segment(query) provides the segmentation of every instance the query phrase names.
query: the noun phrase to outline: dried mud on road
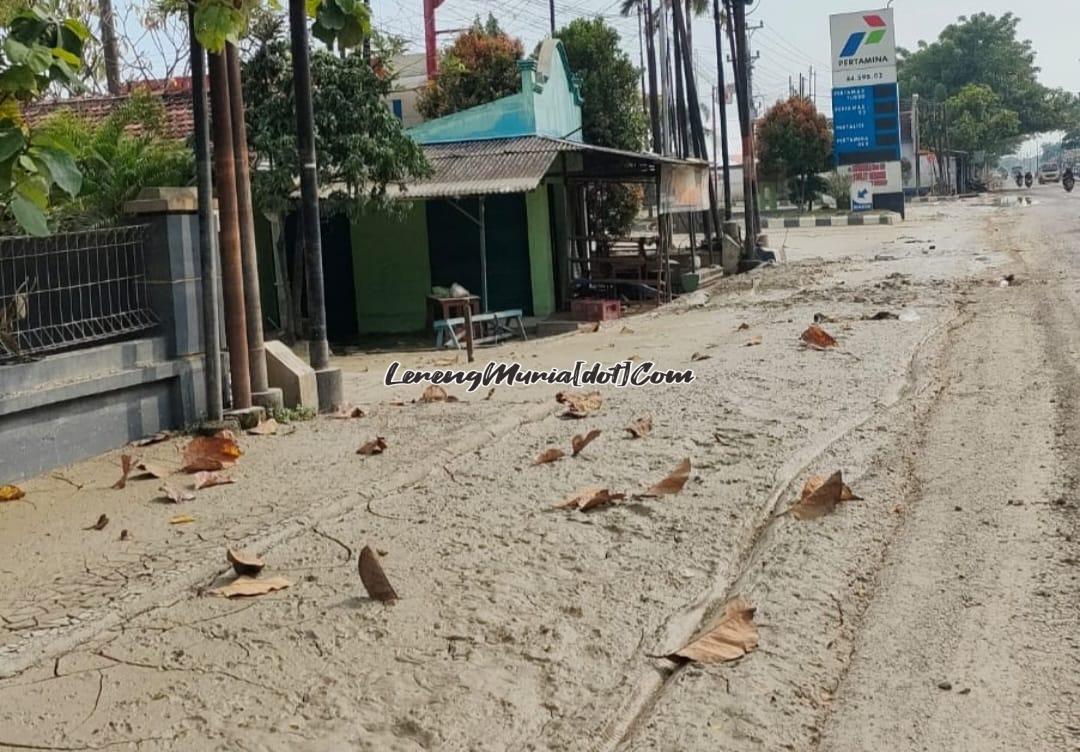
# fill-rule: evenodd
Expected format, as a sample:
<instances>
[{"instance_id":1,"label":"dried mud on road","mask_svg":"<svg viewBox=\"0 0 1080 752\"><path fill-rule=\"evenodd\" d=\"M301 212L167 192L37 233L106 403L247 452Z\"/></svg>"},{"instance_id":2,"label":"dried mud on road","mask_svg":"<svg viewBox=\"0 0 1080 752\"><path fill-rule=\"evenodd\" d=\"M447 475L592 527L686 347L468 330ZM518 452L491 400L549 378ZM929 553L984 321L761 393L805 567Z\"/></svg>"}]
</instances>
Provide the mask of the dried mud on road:
<instances>
[{"instance_id":1,"label":"dried mud on road","mask_svg":"<svg viewBox=\"0 0 1080 752\"><path fill-rule=\"evenodd\" d=\"M0 748L276 750L677 750L872 749L1010 749L1025 721L1039 724L1024 748L1059 750L1077 742L1077 625L1074 370L1067 267L1043 266L1039 243L1020 253L1018 225L1037 227L1056 206L1020 208L928 206L903 226L778 234L790 263L718 284L663 310L585 333L485 350L482 357L546 368L647 357L663 368L694 368L693 385L603 391L603 406L580 420L565 419L551 387L500 389L490 398L449 388L459 403L411 404L422 388L378 386L388 355L348 358L348 397L368 414L355 420L317 419L271 437L243 437L237 484L209 489L183 507L196 521L177 527L144 483L113 492L120 452L23 483L27 503L0 504L0 676ZM710 626L735 594L754 605L758 647L736 661L706 666L666 658ZM246 601L211 597L204 591L231 580L226 548L252 549L291 587ZM814 521L786 514L810 476L840 470L859 498ZM376 550L399 599L388 606L365 596L356 561L365 544ZM588 486L627 494L627 500L585 512L552 506ZM692 469L681 493L642 497L687 457ZM840 344L822 352L799 341L815 316ZM147 457L168 463L183 441L155 445ZM592 429L602 433L574 457L570 439ZM385 436L385 453L358 457L358 446ZM640 439L624 429L647 416L654 427ZM102 512L113 520L104 532L83 531ZM552 446L568 456L538 465L534 460ZM407 361L431 366L444 357L418 353ZM1023 284L997 287L1008 272ZM883 310L899 318L869 320Z\"/></svg>"}]
</instances>

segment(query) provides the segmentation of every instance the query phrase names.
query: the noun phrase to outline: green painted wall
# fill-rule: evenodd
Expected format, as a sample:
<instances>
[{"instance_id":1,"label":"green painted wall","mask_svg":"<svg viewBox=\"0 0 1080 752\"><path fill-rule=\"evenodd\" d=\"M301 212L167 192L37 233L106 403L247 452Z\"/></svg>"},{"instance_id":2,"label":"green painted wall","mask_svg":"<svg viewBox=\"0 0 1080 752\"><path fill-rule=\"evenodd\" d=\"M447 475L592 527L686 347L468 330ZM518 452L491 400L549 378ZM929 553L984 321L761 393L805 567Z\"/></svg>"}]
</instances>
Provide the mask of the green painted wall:
<instances>
[{"instance_id":1,"label":"green painted wall","mask_svg":"<svg viewBox=\"0 0 1080 752\"><path fill-rule=\"evenodd\" d=\"M351 239L354 265L358 325L360 334L413 332L423 330L426 322L426 298L431 289L427 223L425 202L408 202L406 215L401 219L379 213L365 215L352 224Z\"/></svg>"},{"instance_id":2,"label":"green painted wall","mask_svg":"<svg viewBox=\"0 0 1080 752\"><path fill-rule=\"evenodd\" d=\"M547 186L543 184L526 195L530 268L530 275L532 286L533 316L548 316L556 310L556 303L553 264L553 251Z\"/></svg>"}]
</instances>

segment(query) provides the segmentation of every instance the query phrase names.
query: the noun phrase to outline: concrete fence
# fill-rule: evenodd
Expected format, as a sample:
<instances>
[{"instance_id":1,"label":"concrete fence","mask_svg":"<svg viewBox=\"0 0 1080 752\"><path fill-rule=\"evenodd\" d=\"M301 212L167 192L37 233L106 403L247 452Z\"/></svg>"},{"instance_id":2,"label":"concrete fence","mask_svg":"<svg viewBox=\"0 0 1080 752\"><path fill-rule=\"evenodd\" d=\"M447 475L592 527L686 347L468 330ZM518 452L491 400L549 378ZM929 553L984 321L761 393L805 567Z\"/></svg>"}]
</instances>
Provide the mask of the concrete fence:
<instances>
[{"instance_id":1,"label":"concrete fence","mask_svg":"<svg viewBox=\"0 0 1080 752\"><path fill-rule=\"evenodd\" d=\"M0 242L0 342L0 435L0 483L8 483L105 451L158 431L183 427L205 417L206 408L197 209L192 193L184 189L162 190L148 198L130 203L129 224L140 226L107 232L75 233L28 244L9 239Z\"/></svg>"}]
</instances>

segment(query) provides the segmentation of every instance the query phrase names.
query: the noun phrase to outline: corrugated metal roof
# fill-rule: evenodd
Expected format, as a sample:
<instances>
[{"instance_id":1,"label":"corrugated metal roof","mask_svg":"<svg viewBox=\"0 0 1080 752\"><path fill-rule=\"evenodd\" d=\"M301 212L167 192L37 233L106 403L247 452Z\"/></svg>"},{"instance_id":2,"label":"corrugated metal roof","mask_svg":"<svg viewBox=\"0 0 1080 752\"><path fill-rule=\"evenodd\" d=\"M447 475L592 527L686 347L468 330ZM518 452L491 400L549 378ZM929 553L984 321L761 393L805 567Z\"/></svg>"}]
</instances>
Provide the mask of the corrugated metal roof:
<instances>
[{"instance_id":1,"label":"corrugated metal roof","mask_svg":"<svg viewBox=\"0 0 1080 752\"><path fill-rule=\"evenodd\" d=\"M559 153L574 150L569 144L536 137L517 138L424 145L424 152L433 169L432 176L400 188L399 197L422 199L529 192L537 188Z\"/></svg>"}]
</instances>

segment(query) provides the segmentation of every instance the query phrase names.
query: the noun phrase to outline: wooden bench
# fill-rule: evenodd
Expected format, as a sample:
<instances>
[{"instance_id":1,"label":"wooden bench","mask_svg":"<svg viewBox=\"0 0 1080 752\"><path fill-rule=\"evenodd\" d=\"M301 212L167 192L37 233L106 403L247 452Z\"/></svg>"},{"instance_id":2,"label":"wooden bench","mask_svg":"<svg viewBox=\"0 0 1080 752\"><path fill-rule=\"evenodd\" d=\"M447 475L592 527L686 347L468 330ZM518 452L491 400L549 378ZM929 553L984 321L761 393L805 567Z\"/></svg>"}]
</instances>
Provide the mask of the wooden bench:
<instances>
[{"instance_id":1,"label":"wooden bench","mask_svg":"<svg viewBox=\"0 0 1080 752\"><path fill-rule=\"evenodd\" d=\"M481 336L473 338L474 344L498 343L501 338L518 336L527 341L527 336L523 321L523 312L520 308L495 312L476 314L471 317L474 328L481 331ZM457 349L461 349L466 321L464 317L459 317L435 321L434 326L436 348L442 348L451 344Z\"/></svg>"}]
</instances>

